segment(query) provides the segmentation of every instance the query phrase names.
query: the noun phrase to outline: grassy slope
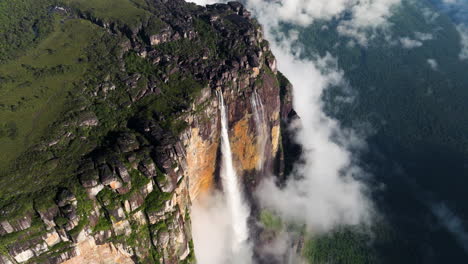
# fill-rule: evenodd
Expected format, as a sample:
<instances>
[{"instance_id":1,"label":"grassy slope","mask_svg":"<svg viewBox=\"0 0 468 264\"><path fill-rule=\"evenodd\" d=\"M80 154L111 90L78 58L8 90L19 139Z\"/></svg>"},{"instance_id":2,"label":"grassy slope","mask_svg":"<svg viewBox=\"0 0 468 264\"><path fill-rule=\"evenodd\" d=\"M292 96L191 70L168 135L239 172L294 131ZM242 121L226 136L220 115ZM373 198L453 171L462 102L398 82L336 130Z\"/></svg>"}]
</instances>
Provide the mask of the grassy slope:
<instances>
[{"instance_id":1,"label":"grassy slope","mask_svg":"<svg viewBox=\"0 0 468 264\"><path fill-rule=\"evenodd\" d=\"M192 97L196 95L202 85L192 80L190 76L171 76L172 81L167 84L160 83L162 94L158 96L150 96L135 105L131 103L124 81L132 72L139 72L143 75L137 87L146 85L149 77L163 70L130 52L121 59L120 43L126 39L124 35L110 34L106 30L84 19L71 19L66 16L56 14L54 30L37 43L30 43L29 49L20 56L10 59L4 64L0 64L0 149L5 150L0 153L0 208L12 199L28 201L55 186L70 186L78 183L73 175L82 156L88 153L98 146L106 143L108 132L125 130L128 119L136 113L150 114L155 111L169 117L161 125L175 133L184 127L185 123L175 122L175 112L185 108ZM120 30L130 27L127 23L144 24L149 12L138 8L134 1L119 0L119 5L111 12L104 7L108 4L113 7L114 2L102 1L96 4L102 8L92 9L96 1L66 1L88 17L102 21L119 16L117 23ZM75 127L83 111L96 113L101 125L95 128ZM160 49L169 48L168 52L180 54L181 50L195 52L192 43L180 41L175 44L161 45ZM107 95L88 96L102 84L104 79L116 85L116 89ZM37 148L38 144L51 142L57 139L61 140L52 148ZM121 72L121 62L125 62L128 72ZM69 132L75 135L70 139L62 135ZM140 7L145 5L143 1L135 1ZM135 19L135 14L140 14L141 21ZM207 42L207 36L202 35L203 41ZM73 126L63 127L65 123Z\"/></svg>"},{"instance_id":2,"label":"grassy slope","mask_svg":"<svg viewBox=\"0 0 468 264\"><path fill-rule=\"evenodd\" d=\"M143 20L147 20L151 14L143 9L138 8L135 4L143 4L144 1L118 0L99 0L95 1L81 0L62 0L66 5L80 10L83 12L90 13L92 16L97 17L107 22L110 21L118 21L131 27L135 26Z\"/></svg>"},{"instance_id":3,"label":"grassy slope","mask_svg":"<svg viewBox=\"0 0 468 264\"><path fill-rule=\"evenodd\" d=\"M10 42L0 43L0 61L5 61L0 66L0 147L0 172L5 170L10 162L39 139L45 128L53 122L61 112L66 94L72 87L74 82L85 73L88 64L79 62L80 57L85 56L85 50L97 33L102 35L102 30L88 22L79 20L60 22L61 18L48 16L48 9L56 1L48 0L33 1L29 0L0 1L0 30L8 35L5 40ZM134 25L143 19L147 19L150 14L146 11L138 8L131 2L127 0L102 0L98 1L64 0L63 3L86 12L90 12L93 16L106 21L119 21L128 25ZM41 42L31 26L43 23L47 20L54 21L45 27ZM13 51L17 51L18 56L11 58ZM23 26L22 30L17 29L13 25ZM42 68L43 74L37 73ZM45 33L51 31L50 35Z\"/></svg>"},{"instance_id":4,"label":"grassy slope","mask_svg":"<svg viewBox=\"0 0 468 264\"><path fill-rule=\"evenodd\" d=\"M25 49L43 39L51 30L51 16L49 15L48 8L55 0L38 0L34 1L28 0L0 0L0 63L2 63L6 60L14 57Z\"/></svg>"},{"instance_id":5,"label":"grassy slope","mask_svg":"<svg viewBox=\"0 0 468 264\"><path fill-rule=\"evenodd\" d=\"M89 44L91 39L100 30L89 22L78 20L69 20L62 24L57 17L54 31L34 49L30 50L24 55L12 61L0 66L0 75L7 76L12 79L1 86L0 93L2 107L0 113L0 119L5 131L3 136L0 140L0 145L3 150L0 154L0 168L4 168L21 153L29 147L40 138L44 131L58 116L61 112L67 91L70 91L73 86L73 82L83 75L87 67L87 63L79 63L80 58ZM63 71L53 72L47 72L40 76L28 67L48 69L61 65L65 67ZM14 133L7 131L11 127L15 127L18 131Z\"/></svg>"},{"instance_id":6,"label":"grassy slope","mask_svg":"<svg viewBox=\"0 0 468 264\"><path fill-rule=\"evenodd\" d=\"M0 43L0 77L0 150L0 174L7 175L12 165L12 161L41 139L47 127L63 117L64 111L71 106L63 104L67 101L68 93L79 83L90 78L90 76L84 77L90 65L98 65L97 61L89 61L88 56L91 48L97 51L96 44L101 44L100 39L106 31L88 21L77 19L69 19L59 15L54 15L48 10L58 2L53 0L14 0L0 2L0 29L13 28L2 32L7 35ZM146 19L150 16L147 11L137 8L135 4L128 0L106 1L89 1L65 0L58 3L79 9L83 12L90 12L92 16L102 20L119 21L126 25L137 24L140 19ZM12 25L20 25L24 27L21 32ZM41 30L42 34L38 34L32 28L33 24L36 31ZM45 25L36 29L39 24ZM16 168L22 164L16 164Z\"/></svg>"}]
</instances>

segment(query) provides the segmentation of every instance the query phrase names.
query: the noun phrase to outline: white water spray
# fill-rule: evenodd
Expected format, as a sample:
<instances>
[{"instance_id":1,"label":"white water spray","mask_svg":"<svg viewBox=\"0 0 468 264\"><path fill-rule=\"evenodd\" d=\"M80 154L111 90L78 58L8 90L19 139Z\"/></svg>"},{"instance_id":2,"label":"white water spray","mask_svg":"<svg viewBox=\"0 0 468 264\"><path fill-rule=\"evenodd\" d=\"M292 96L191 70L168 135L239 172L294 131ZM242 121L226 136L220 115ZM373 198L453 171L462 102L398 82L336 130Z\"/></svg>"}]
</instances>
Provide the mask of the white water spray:
<instances>
[{"instance_id":1,"label":"white water spray","mask_svg":"<svg viewBox=\"0 0 468 264\"><path fill-rule=\"evenodd\" d=\"M257 136L257 152L259 156L259 159L256 167L258 171L262 171L264 163L265 157L265 149L267 141L268 134L267 129L267 124L265 116L265 111L261 99L255 89L251 97L251 103L253 111L255 124L256 124Z\"/></svg>"},{"instance_id":2,"label":"white water spray","mask_svg":"<svg viewBox=\"0 0 468 264\"><path fill-rule=\"evenodd\" d=\"M221 92L218 92L218 97L220 106L221 120L221 146L222 156L221 175L222 183L226 199L227 207L231 214L232 224L232 262L235 263L243 262L241 263L247 263L251 259L250 246L248 242L248 228L247 223L249 215L248 205L244 201L242 190L239 183L237 174L233 164L232 154L228 132L228 119L223 97Z\"/></svg>"}]
</instances>

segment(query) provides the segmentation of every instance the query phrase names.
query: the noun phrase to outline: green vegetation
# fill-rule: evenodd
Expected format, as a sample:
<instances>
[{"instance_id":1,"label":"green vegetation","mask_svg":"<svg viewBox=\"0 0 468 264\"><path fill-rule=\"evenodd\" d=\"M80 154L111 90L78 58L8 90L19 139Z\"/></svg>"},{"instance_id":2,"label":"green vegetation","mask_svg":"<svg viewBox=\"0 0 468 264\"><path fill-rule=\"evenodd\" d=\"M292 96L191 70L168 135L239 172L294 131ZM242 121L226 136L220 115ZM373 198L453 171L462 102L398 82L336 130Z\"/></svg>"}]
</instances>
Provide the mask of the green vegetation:
<instances>
[{"instance_id":1,"label":"green vegetation","mask_svg":"<svg viewBox=\"0 0 468 264\"><path fill-rule=\"evenodd\" d=\"M53 19L50 14L48 9L54 1L48 0L37 0L33 1L29 0L4 0L0 2L0 64L3 64L7 60L15 57L18 55L23 53L25 49L32 45L36 44L46 36L53 28Z\"/></svg>"},{"instance_id":2,"label":"green vegetation","mask_svg":"<svg viewBox=\"0 0 468 264\"><path fill-rule=\"evenodd\" d=\"M185 59L196 56L199 56L200 52L208 52L205 54L209 60L214 60L220 57L225 57L225 50L218 45L219 37L211 26L204 21L200 19L195 19L194 22L195 30L199 33L199 37L202 41L197 42L187 39L183 39L176 41L168 42L161 44L156 48L164 54L179 56Z\"/></svg>"},{"instance_id":3,"label":"green vegetation","mask_svg":"<svg viewBox=\"0 0 468 264\"><path fill-rule=\"evenodd\" d=\"M280 218L269 211L265 210L262 210L260 214L260 221L265 228L270 230L277 231L281 230L283 226L282 220Z\"/></svg>"},{"instance_id":4,"label":"green vegetation","mask_svg":"<svg viewBox=\"0 0 468 264\"><path fill-rule=\"evenodd\" d=\"M87 67L87 63L80 63L80 58L96 33L103 32L89 22L81 20L68 20L65 24L61 24L58 17L55 22L54 31L35 48L16 59L0 66L0 76L9 76L9 81L2 83L0 87L0 117L2 129L0 133L0 144L2 151L0 155L0 171L4 171L10 162L35 142L43 134L45 129L60 115L64 108L64 104L67 92L73 90L73 83L83 74Z\"/></svg>"},{"instance_id":5,"label":"green vegetation","mask_svg":"<svg viewBox=\"0 0 468 264\"><path fill-rule=\"evenodd\" d=\"M0 254L6 252L7 248L7 246L16 242L19 241L26 239L31 239L36 238L45 234L47 232L46 231L43 224L41 220L36 218L37 217L33 217L33 221L32 222L31 227L25 230L14 232L4 235L0 236Z\"/></svg>"},{"instance_id":6,"label":"green vegetation","mask_svg":"<svg viewBox=\"0 0 468 264\"><path fill-rule=\"evenodd\" d=\"M166 201L170 200L174 194L170 193L165 193L158 190L154 190L153 192L148 195L145 201L145 211L148 212L156 212L160 211L164 208Z\"/></svg>"},{"instance_id":7,"label":"green vegetation","mask_svg":"<svg viewBox=\"0 0 468 264\"><path fill-rule=\"evenodd\" d=\"M94 1L74 0L60 0L66 5L78 10L83 13L89 15L94 18L101 20L105 23L117 22L121 26L125 25L131 28L135 28L141 25L143 21L147 21L150 16L150 13L143 9L138 8L131 0L98 0Z\"/></svg>"},{"instance_id":8,"label":"green vegetation","mask_svg":"<svg viewBox=\"0 0 468 264\"><path fill-rule=\"evenodd\" d=\"M124 58L126 69L130 74L139 74L143 75L147 78L152 75L156 72L155 66L152 64L147 60L139 56L134 52L129 52L125 54Z\"/></svg>"},{"instance_id":9,"label":"green vegetation","mask_svg":"<svg viewBox=\"0 0 468 264\"><path fill-rule=\"evenodd\" d=\"M378 260L375 254L369 246L371 239L369 235L364 234L348 229L344 229L335 231L330 234L325 235L308 239L304 245L303 254L311 264L331 263L352 264L378 263Z\"/></svg>"},{"instance_id":10,"label":"green vegetation","mask_svg":"<svg viewBox=\"0 0 468 264\"><path fill-rule=\"evenodd\" d=\"M107 217L101 216L98 221L96 225L95 227L94 225L93 232L97 232L110 230L112 227L112 223Z\"/></svg>"},{"instance_id":11,"label":"green vegetation","mask_svg":"<svg viewBox=\"0 0 468 264\"><path fill-rule=\"evenodd\" d=\"M26 214L34 218L33 228L0 237L1 253L14 240L28 240L42 234L46 229L38 218L38 212L43 213L57 206L57 193L65 188L76 196L76 213L80 219L76 227L66 233L75 238L90 222L90 214L98 202L103 208L93 233L111 229L113 219L108 211L122 206L124 201L138 193L151 181L137 170L130 169L131 190L123 195L106 186L97 197L97 201L91 201L78 180L77 174L89 173L88 181L98 178L97 172L84 161L96 159L103 152L107 162L115 158L126 164L128 169L132 167L126 162L131 159L125 154L110 157L106 154L116 148L116 135L122 132L136 133L142 151L133 154L139 159L154 155L148 145L156 143L131 123L136 120L156 122L170 138L187 128L184 116L206 84L190 73L193 69L182 68L171 59L166 63L154 63L138 54L145 48L149 49L148 37L168 27L158 16L166 10L157 10L144 0L0 0L0 150L0 219L14 220ZM198 34L196 39L171 41L152 47L154 53L177 57L182 61L203 56L202 63L209 63L229 55L219 44L221 40L212 26L195 17L193 24ZM132 235L113 236L110 240L141 248L147 247L150 242L150 230L165 231L175 216L171 215L163 222L152 227L136 223L132 215L142 211L153 212L162 209L173 194L162 192L156 188L146 199L144 205L127 215L132 226ZM40 263L70 249L70 243L60 243L46 253L30 260ZM59 227L64 227L69 221L63 211L53 219ZM159 169L156 181L162 185L168 178ZM154 253L155 260L148 259L138 260L144 263L156 263L160 253ZM193 261L193 252L188 261ZM187 4L188 9L195 7Z\"/></svg>"}]
</instances>

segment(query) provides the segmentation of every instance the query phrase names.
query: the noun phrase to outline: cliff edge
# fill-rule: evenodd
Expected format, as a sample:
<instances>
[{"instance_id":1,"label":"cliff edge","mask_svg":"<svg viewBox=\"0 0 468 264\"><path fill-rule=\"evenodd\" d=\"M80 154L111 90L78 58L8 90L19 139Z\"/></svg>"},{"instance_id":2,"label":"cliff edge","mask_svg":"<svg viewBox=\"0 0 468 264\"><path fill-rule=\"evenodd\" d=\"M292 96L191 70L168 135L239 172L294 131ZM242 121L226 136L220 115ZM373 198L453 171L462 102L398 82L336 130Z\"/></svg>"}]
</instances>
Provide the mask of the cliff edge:
<instances>
[{"instance_id":1,"label":"cliff edge","mask_svg":"<svg viewBox=\"0 0 468 264\"><path fill-rule=\"evenodd\" d=\"M22 55L10 58L0 66L0 81L5 91L22 83L24 87L16 89L42 89L40 94L31 99L29 108L19 105L17 111L3 113L9 118L35 107L41 110L35 119L24 118L24 124L18 124L17 137L0 138L0 143L7 147L19 140L24 140L23 149L12 151L7 164L2 166L0 182L5 187L0 193L0 264L25 263L195 263L190 224L190 208L193 201L219 187L220 133L220 117L217 93L222 94L227 105L231 142L235 165L249 196L263 174L273 172L282 175L284 163L282 127L293 114L290 84L276 69L276 62L258 24L240 3L217 4L203 7L177 0L165 1L119 0L112 4L102 1L63 0L59 1L38 1L47 11L43 14L49 31Z\"/></svg>"}]
</instances>

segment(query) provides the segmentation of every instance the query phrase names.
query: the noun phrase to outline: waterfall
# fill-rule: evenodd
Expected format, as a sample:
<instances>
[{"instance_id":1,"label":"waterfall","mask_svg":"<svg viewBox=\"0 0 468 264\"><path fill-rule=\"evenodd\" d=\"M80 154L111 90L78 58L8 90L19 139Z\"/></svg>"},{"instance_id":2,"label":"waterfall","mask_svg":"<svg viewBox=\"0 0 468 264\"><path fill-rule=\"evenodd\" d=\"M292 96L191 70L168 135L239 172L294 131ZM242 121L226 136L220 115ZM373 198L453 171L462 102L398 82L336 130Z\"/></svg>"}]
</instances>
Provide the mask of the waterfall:
<instances>
[{"instance_id":1,"label":"waterfall","mask_svg":"<svg viewBox=\"0 0 468 264\"><path fill-rule=\"evenodd\" d=\"M233 164L231 146L229 141L228 128L228 120L226 108L221 91L218 96L220 106L221 120L221 150L222 154L221 177L223 187L226 199L227 207L231 214L232 226L232 255L233 263L237 263L241 260L238 258L249 258L248 254L250 250L248 243L248 228L247 223L249 215L249 210L248 206L244 200L243 194L241 189L236 171Z\"/></svg>"},{"instance_id":2,"label":"waterfall","mask_svg":"<svg viewBox=\"0 0 468 264\"><path fill-rule=\"evenodd\" d=\"M257 152L259 156L258 162L256 167L258 171L262 171L264 163L265 157L265 149L267 141L268 136L267 127L267 123L266 121L264 107L262 103L261 99L255 89L251 97L251 103L255 122L256 126L257 138Z\"/></svg>"}]
</instances>

